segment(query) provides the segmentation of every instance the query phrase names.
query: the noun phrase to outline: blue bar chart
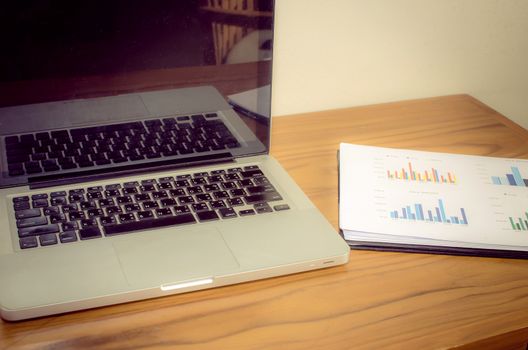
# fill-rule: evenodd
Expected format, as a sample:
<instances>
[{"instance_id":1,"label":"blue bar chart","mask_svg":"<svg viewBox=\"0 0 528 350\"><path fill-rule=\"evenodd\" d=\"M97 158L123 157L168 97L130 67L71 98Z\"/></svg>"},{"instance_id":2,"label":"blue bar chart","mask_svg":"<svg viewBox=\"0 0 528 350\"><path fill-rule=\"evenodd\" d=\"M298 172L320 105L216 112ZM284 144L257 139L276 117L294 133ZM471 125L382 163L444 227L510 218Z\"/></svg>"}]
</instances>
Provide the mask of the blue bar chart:
<instances>
[{"instance_id":1,"label":"blue bar chart","mask_svg":"<svg viewBox=\"0 0 528 350\"><path fill-rule=\"evenodd\" d=\"M438 199L437 205L432 207L427 208L421 203L416 203L402 207L399 209L390 211L390 218L398 220L419 221L435 223L440 223L462 225L468 225L468 220L465 208L459 208L456 214L449 213L443 200L442 199Z\"/></svg>"},{"instance_id":2,"label":"blue bar chart","mask_svg":"<svg viewBox=\"0 0 528 350\"><path fill-rule=\"evenodd\" d=\"M520 171L519 167L513 166L511 168L511 173L504 174L503 176L492 176L491 179L492 183L496 185L519 186L524 187L528 187L528 178L524 178Z\"/></svg>"}]
</instances>

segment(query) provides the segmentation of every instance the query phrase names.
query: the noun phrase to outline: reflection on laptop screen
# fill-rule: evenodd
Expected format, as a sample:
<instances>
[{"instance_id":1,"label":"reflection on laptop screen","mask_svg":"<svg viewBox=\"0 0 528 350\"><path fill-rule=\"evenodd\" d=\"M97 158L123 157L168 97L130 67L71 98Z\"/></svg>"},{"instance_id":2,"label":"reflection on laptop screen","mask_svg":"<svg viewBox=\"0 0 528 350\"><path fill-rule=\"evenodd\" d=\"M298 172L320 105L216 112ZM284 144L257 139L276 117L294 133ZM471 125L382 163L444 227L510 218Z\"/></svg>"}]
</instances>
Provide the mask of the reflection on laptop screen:
<instances>
[{"instance_id":1,"label":"reflection on laptop screen","mask_svg":"<svg viewBox=\"0 0 528 350\"><path fill-rule=\"evenodd\" d=\"M0 187L28 184L35 187L80 181L103 177L107 174L125 174L155 167L161 169L182 165L200 164L268 152L269 136L269 110L250 106L269 106L269 87L271 79L271 49L272 1L257 1L250 9L243 0L231 8L216 5L214 1L25 1L6 4L0 16L0 36L3 46L0 56L0 124L1 136Z\"/></svg>"}]
</instances>

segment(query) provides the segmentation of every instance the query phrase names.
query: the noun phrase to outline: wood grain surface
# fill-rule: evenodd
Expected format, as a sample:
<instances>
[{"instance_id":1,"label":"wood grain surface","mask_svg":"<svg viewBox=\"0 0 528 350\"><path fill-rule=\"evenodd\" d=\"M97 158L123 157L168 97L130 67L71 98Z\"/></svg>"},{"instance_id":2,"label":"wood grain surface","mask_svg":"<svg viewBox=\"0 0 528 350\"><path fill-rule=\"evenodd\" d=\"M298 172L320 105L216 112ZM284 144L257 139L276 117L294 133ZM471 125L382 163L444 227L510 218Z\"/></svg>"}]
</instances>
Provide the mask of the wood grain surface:
<instances>
[{"instance_id":1,"label":"wood grain surface","mask_svg":"<svg viewBox=\"0 0 528 350\"><path fill-rule=\"evenodd\" d=\"M349 264L343 266L209 290L15 323L1 322L0 327L0 348L11 349L335 349L525 349L528 341L528 261L435 255L352 251ZM272 153L300 185L337 230L337 150L340 142L481 155L528 158L528 132L468 95L458 95L275 118L273 128Z\"/></svg>"}]
</instances>

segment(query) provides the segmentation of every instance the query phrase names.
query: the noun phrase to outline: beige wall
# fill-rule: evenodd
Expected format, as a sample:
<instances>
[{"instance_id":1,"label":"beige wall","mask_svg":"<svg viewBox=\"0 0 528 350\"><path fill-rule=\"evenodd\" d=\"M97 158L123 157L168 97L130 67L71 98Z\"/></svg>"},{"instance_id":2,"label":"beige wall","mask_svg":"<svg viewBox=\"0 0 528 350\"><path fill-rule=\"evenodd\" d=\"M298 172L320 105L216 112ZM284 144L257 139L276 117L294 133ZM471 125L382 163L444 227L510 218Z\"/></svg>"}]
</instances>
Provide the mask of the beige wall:
<instances>
[{"instance_id":1,"label":"beige wall","mask_svg":"<svg viewBox=\"0 0 528 350\"><path fill-rule=\"evenodd\" d=\"M281 115L449 94L469 93L528 129L528 0L276 0L276 29L274 70L273 115Z\"/></svg>"}]
</instances>

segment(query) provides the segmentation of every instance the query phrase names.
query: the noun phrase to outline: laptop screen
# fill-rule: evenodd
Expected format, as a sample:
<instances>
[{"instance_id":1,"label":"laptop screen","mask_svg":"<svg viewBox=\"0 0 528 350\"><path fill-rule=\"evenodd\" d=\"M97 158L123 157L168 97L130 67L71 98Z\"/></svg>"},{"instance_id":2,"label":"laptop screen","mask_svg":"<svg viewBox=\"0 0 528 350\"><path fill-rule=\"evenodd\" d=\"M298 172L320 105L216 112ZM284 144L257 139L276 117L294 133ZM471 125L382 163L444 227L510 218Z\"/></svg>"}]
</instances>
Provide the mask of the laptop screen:
<instances>
[{"instance_id":1,"label":"laptop screen","mask_svg":"<svg viewBox=\"0 0 528 350\"><path fill-rule=\"evenodd\" d=\"M273 0L139 1L25 1L4 3L0 19L0 38L3 47L0 53L0 79L1 187L74 178L80 176L158 167L166 168L174 164L193 164L195 158L201 163L226 157L236 157L265 153L269 151L273 7Z\"/></svg>"}]
</instances>

